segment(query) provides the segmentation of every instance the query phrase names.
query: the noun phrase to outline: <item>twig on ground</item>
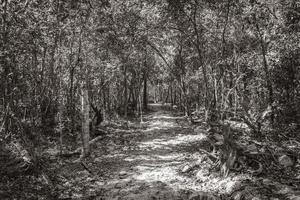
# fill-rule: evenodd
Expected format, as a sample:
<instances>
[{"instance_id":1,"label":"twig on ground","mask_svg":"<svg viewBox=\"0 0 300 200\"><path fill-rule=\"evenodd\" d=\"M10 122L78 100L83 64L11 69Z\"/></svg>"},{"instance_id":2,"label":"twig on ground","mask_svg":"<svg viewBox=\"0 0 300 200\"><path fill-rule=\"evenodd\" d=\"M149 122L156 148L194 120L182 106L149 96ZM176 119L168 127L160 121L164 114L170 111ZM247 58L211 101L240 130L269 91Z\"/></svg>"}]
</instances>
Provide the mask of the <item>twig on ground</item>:
<instances>
[{"instance_id":1,"label":"twig on ground","mask_svg":"<svg viewBox=\"0 0 300 200\"><path fill-rule=\"evenodd\" d=\"M81 164L90 174L95 175L93 171L92 173L92 170L90 170L87 164L83 161L81 161Z\"/></svg>"},{"instance_id":2,"label":"twig on ground","mask_svg":"<svg viewBox=\"0 0 300 200\"><path fill-rule=\"evenodd\" d=\"M205 150L201 149L198 150L201 151L203 153L207 154L207 155L212 157L217 160L219 159L217 156Z\"/></svg>"},{"instance_id":3,"label":"twig on ground","mask_svg":"<svg viewBox=\"0 0 300 200\"><path fill-rule=\"evenodd\" d=\"M82 152L82 147L80 147L75 150L75 151L63 153L63 154L58 153L58 156L65 157L71 157L75 155L80 155ZM103 138L103 136L99 136L89 141L89 145L92 145Z\"/></svg>"}]
</instances>

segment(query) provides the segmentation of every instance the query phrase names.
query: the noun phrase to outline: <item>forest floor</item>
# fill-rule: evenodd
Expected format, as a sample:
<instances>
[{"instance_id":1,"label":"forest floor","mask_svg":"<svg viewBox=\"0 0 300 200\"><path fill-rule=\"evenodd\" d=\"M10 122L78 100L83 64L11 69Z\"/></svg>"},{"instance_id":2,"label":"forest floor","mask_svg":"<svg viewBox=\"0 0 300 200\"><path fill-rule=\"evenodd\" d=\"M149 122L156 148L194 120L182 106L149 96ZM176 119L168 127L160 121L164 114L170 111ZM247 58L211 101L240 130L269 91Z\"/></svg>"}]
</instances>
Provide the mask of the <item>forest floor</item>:
<instances>
[{"instance_id":1,"label":"forest floor","mask_svg":"<svg viewBox=\"0 0 300 200\"><path fill-rule=\"evenodd\" d=\"M160 105L151 105L152 112L147 113L143 118L143 122L132 120L125 123L109 123L100 128L105 129L107 133L101 136L99 140L92 145L93 152L89 159L81 161L75 156L68 158L56 158L55 153L57 147L47 150L49 157L49 169L51 176L44 175L39 178L41 183L53 186L52 193L56 195L55 199L63 199L136 200L164 199L162 200L181 199L233 199L237 200L248 199L283 199L300 200L300 168L299 164L287 169L277 167L272 173L268 172L256 176L249 171L231 171L228 177L222 177L217 170L211 170L214 164L202 150L210 151L210 146L207 140L207 133L205 125L190 125L183 116L166 108L162 109ZM37 197L38 192L32 193L32 199L48 199L42 195Z\"/></svg>"}]
</instances>

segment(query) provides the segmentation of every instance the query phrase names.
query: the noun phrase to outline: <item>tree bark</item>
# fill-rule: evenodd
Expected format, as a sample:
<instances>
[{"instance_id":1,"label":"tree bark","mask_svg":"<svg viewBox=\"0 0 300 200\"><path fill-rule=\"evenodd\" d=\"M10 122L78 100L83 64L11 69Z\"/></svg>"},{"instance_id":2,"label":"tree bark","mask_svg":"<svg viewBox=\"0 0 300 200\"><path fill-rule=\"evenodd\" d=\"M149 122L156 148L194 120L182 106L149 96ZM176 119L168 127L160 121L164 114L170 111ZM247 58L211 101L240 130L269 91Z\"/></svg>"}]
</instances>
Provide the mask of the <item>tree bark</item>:
<instances>
[{"instance_id":1,"label":"tree bark","mask_svg":"<svg viewBox=\"0 0 300 200\"><path fill-rule=\"evenodd\" d=\"M148 98L147 83L147 73L145 69L143 76L143 87L144 85L143 92L143 109L146 110L148 109Z\"/></svg>"},{"instance_id":2,"label":"tree bark","mask_svg":"<svg viewBox=\"0 0 300 200\"><path fill-rule=\"evenodd\" d=\"M198 54L198 58L200 65L201 66L204 80L204 97L205 117L205 121L209 120L208 119L209 101L208 81L207 74L207 70L205 65L204 64L202 54L202 49L204 49L200 47L201 43L200 40L199 31L197 26L196 17L197 11L197 7L195 7L195 8L192 21L193 25L194 33L196 37L196 39L195 46Z\"/></svg>"},{"instance_id":3,"label":"tree bark","mask_svg":"<svg viewBox=\"0 0 300 200\"><path fill-rule=\"evenodd\" d=\"M90 108L89 107L88 90L85 82L83 85L81 89L82 95L81 99L82 109L81 107L82 115L82 130L81 135L82 139L83 151L83 157L85 157L89 156L90 152L89 139L90 141L89 124L89 112Z\"/></svg>"},{"instance_id":4,"label":"tree bark","mask_svg":"<svg viewBox=\"0 0 300 200\"><path fill-rule=\"evenodd\" d=\"M70 71L69 77L70 79L70 89L69 94L70 92L69 96L70 94L69 101L69 105L70 103L69 108L70 108L69 113L71 117L71 134L74 134L75 121L74 117L75 113L74 94L74 75L75 67L71 66Z\"/></svg>"},{"instance_id":5,"label":"tree bark","mask_svg":"<svg viewBox=\"0 0 300 200\"><path fill-rule=\"evenodd\" d=\"M174 103L172 104L176 105L177 103L177 87L175 83L174 88L174 98L173 99Z\"/></svg>"},{"instance_id":6,"label":"tree bark","mask_svg":"<svg viewBox=\"0 0 300 200\"><path fill-rule=\"evenodd\" d=\"M9 71L9 67L7 61L7 53L6 53L2 56L1 57L0 64L3 65L4 70L3 71L3 77L1 77L2 86L1 86L3 93L2 91L3 99L3 108L7 111L8 111L10 106L9 97L10 92L9 85L8 77ZM8 2L9 1L5 0L3 2L3 7L2 22L3 20L2 27L2 42L1 40L2 48L2 52L6 52L7 44L8 44L7 17L7 6ZM3 120L4 134L6 135L9 126L8 121L6 117L8 115L4 115Z\"/></svg>"},{"instance_id":7,"label":"tree bark","mask_svg":"<svg viewBox=\"0 0 300 200\"><path fill-rule=\"evenodd\" d=\"M125 63L124 68L124 115L126 119L128 115L128 95L127 80L127 67Z\"/></svg>"},{"instance_id":8,"label":"tree bark","mask_svg":"<svg viewBox=\"0 0 300 200\"><path fill-rule=\"evenodd\" d=\"M169 85L170 89L170 101L172 107L174 105L173 92L173 83L171 83L170 87Z\"/></svg>"},{"instance_id":9,"label":"tree bark","mask_svg":"<svg viewBox=\"0 0 300 200\"><path fill-rule=\"evenodd\" d=\"M60 87L59 85L58 98L58 104L59 102L58 109L58 114L57 112L58 118L58 123L59 137L60 151L60 155L64 154L63 153L63 136L64 138L63 131L63 98L62 93L61 89L62 91L61 81L59 81L60 83L59 82Z\"/></svg>"},{"instance_id":10,"label":"tree bark","mask_svg":"<svg viewBox=\"0 0 300 200\"><path fill-rule=\"evenodd\" d=\"M223 119L223 115L225 110L227 107L227 99L224 99L225 94L224 96L226 85L226 76L227 74L226 69L229 66L227 62L226 53L226 31L229 19L230 7L230 0L228 0L227 3L225 20L224 27L222 33L222 58L224 62L221 68L220 76L221 78L221 90L220 88L221 96L221 101L219 107L218 105L218 101L216 101L216 107L221 113L221 119Z\"/></svg>"},{"instance_id":11,"label":"tree bark","mask_svg":"<svg viewBox=\"0 0 300 200\"><path fill-rule=\"evenodd\" d=\"M273 92L272 83L270 77L270 73L268 67L268 65L266 57L267 50L266 49L264 39L255 16L254 15L255 20L255 24L258 34L260 42L262 54L263 60L263 66L266 77L268 93L269 93L268 98L268 105L271 106L272 111L271 112L271 121L272 125L274 121L273 106Z\"/></svg>"}]
</instances>

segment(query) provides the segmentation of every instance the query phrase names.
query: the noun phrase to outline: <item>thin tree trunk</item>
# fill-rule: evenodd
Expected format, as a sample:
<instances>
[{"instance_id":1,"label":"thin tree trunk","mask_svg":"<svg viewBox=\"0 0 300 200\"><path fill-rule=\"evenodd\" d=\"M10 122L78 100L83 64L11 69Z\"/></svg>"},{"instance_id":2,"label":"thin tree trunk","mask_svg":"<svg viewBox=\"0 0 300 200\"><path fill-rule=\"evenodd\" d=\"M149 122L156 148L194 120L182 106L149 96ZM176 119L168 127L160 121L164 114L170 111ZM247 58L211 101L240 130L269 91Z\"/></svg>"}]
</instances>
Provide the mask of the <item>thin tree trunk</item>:
<instances>
[{"instance_id":1,"label":"thin tree trunk","mask_svg":"<svg viewBox=\"0 0 300 200\"><path fill-rule=\"evenodd\" d=\"M209 101L208 81L207 74L207 70L205 65L204 64L202 55L202 51L200 47L200 38L199 33L196 22L196 7L195 10L193 22L193 26L196 37L196 41L195 45L198 55L198 59L202 69L202 72L204 80L204 95L205 117L205 121L209 120L208 119Z\"/></svg>"},{"instance_id":2,"label":"thin tree trunk","mask_svg":"<svg viewBox=\"0 0 300 200\"><path fill-rule=\"evenodd\" d=\"M10 104L9 105L8 94L10 93L9 90L9 80L8 82L9 67L7 61L6 56L9 56L6 54L5 53L3 57L1 56L0 64L3 65L4 70L2 79L1 83L2 82L1 86L3 90L2 89L3 101L3 108L8 112ZM5 0L1 3L3 3L3 7L2 22L3 20L2 27L2 42L1 40L2 46L2 52L6 52L7 44L8 44L7 29L7 6L8 2L9 1ZM7 132L9 127L8 121L6 117L7 115L4 116L3 120L4 134L6 135Z\"/></svg>"},{"instance_id":3,"label":"thin tree trunk","mask_svg":"<svg viewBox=\"0 0 300 200\"><path fill-rule=\"evenodd\" d=\"M157 103L157 98L156 85L154 87L154 103Z\"/></svg>"},{"instance_id":4,"label":"thin tree trunk","mask_svg":"<svg viewBox=\"0 0 300 200\"><path fill-rule=\"evenodd\" d=\"M111 111L111 104L110 89L110 85L108 85L107 90L107 111L110 115ZM104 120L106 120L105 117Z\"/></svg>"},{"instance_id":5,"label":"thin tree trunk","mask_svg":"<svg viewBox=\"0 0 300 200\"><path fill-rule=\"evenodd\" d=\"M233 74L234 73L230 72L230 76L229 85L230 91L232 89L233 85ZM232 108L233 106L233 96L231 92L229 95L229 107Z\"/></svg>"},{"instance_id":6,"label":"thin tree trunk","mask_svg":"<svg viewBox=\"0 0 300 200\"><path fill-rule=\"evenodd\" d=\"M82 43L82 33L81 31L80 36L78 54L78 63L82 72L84 72L84 74L82 78L81 87L81 107L82 123L82 127L81 136L83 148L83 158L88 157L90 154L90 147L89 143L90 137L90 131L89 127L90 123L89 115L90 111L89 94L88 90L89 86L89 74L90 70L87 66L83 66L83 61L81 57L80 58L81 53ZM82 68L85 67L84 69Z\"/></svg>"},{"instance_id":7,"label":"thin tree trunk","mask_svg":"<svg viewBox=\"0 0 300 200\"><path fill-rule=\"evenodd\" d=\"M226 17L224 26L222 34L222 58L224 62L224 63L221 68L221 90L220 88L221 95L221 99L220 106L218 106L218 102L216 102L216 106L217 110L219 107L221 114L221 119L223 119L223 116L225 108L227 108L226 98L225 100L224 98L225 94L224 96L226 85L226 70L225 70L228 65L226 57L226 31L229 19L230 7L230 0L228 0L227 3Z\"/></svg>"},{"instance_id":8,"label":"thin tree trunk","mask_svg":"<svg viewBox=\"0 0 300 200\"><path fill-rule=\"evenodd\" d=\"M267 84L268 94L269 92L268 100L268 104L271 108L272 109L271 114L271 122L273 125L274 120L273 105L272 105L274 100L273 99L273 90L269 72L268 65L266 57L267 49L266 51L265 43L263 37L263 36L260 29L255 16L255 23L256 27L259 37L262 52L263 62L263 67L265 72Z\"/></svg>"},{"instance_id":9,"label":"thin tree trunk","mask_svg":"<svg viewBox=\"0 0 300 200\"><path fill-rule=\"evenodd\" d=\"M201 90L202 92L201 85L200 81L198 81L197 88L197 109L196 109L198 113L200 111L200 107L202 98L201 92L202 94Z\"/></svg>"},{"instance_id":10,"label":"thin tree trunk","mask_svg":"<svg viewBox=\"0 0 300 200\"><path fill-rule=\"evenodd\" d=\"M169 103L168 99L169 101L170 89L172 87L168 86L166 98L165 96L165 102L168 103Z\"/></svg>"},{"instance_id":11,"label":"thin tree trunk","mask_svg":"<svg viewBox=\"0 0 300 200\"><path fill-rule=\"evenodd\" d=\"M146 71L144 71L143 78L143 87L144 85L143 93L143 106L144 110L147 110L148 108L148 98L147 83L147 75Z\"/></svg>"},{"instance_id":12,"label":"thin tree trunk","mask_svg":"<svg viewBox=\"0 0 300 200\"><path fill-rule=\"evenodd\" d=\"M186 87L184 82L182 79L182 88L181 86L182 90L182 98L184 110L185 116L189 116L188 113L187 97L186 91Z\"/></svg>"},{"instance_id":13,"label":"thin tree trunk","mask_svg":"<svg viewBox=\"0 0 300 200\"><path fill-rule=\"evenodd\" d=\"M60 153L62 156L63 152L63 100L62 91L61 82L60 80L58 95L58 104L59 102L58 109L58 117L59 133L59 137Z\"/></svg>"},{"instance_id":14,"label":"thin tree trunk","mask_svg":"<svg viewBox=\"0 0 300 200\"><path fill-rule=\"evenodd\" d=\"M128 112L128 95L127 80L127 67L125 63L124 68L124 115L127 120Z\"/></svg>"},{"instance_id":15,"label":"thin tree trunk","mask_svg":"<svg viewBox=\"0 0 300 200\"><path fill-rule=\"evenodd\" d=\"M174 104L173 93L173 83L171 83L170 87L169 85L170 89L170 98L171 106L175 105Z\"/></svg>"},{"instance_id":16,"label":"thin tree trunk","mask_svg":"<svg viewBox=\"0 0 300 200\"><path fill-rule=\"evenodd\" d=\"M88 91L86 83L83 83L82 89L82 95L81 99L82 109L81 107L82 113L82 130L81 134L83 147L83 157L85 157L89 156L90 152L89 139L90 141L89 124L89 110L90 110L89 106Z\"/></svg>"},{"instance_id":17,"label":"thin tree trunk","mask_svg":"<svg viewBox=\"0 0 300 200\"><path fill-rule=\"evenodd\" d=\"M162 102L162 89L160 83L158 86L159 100L159 102Z\"/></svg>"},{"instance_id":18,"label":"thin tree trunk","mask_svg":"<svg viewBox=\"0 0 300 200\"><path fill-rule=\"evenodd\" d=\"M224 80L222 77L221 84L221 98L220 107L221 119L223 119L223 117L224 111L227 106L226 105L226 101L224 97L225 95L224 96L225 86Z\"/></svg>"},{"instance_id":19,"label":"thin tree trunk","mask_svg":"<svg viewBox=\"0 0 300 200\"><path fill-rule=\"evenodd\" d=\"M217 105L218 99L218 84L217 81L218 83L216 76L218 75L214 74L214 100L216 105Z\"/></svg>"},{"instance_id":20,"label":"thin tree trunk","mask_svg":"<svg viewBox=\"0 0 300 200\"><path fill-rule=\"evenodd\" d=\"M141 97L141 93L139 90L139 95L138 96L139 100L139 104L140 116L140 121L142 124L143 120L143 113L142 104Z\"/></svg>"},{"instance_id":21,"label":"thin tree trunk","mask_svg":"<svg viewBox=\"0 0 300 200\"><path fill-rule=\"evenodd\" d=\"M101 112L104 122L106 119L106 110L107 100L106 91L107 89L105 85L102 90L103 103L102 110L102 114Z\"/></svg>"},{"instance_id":22,"label":"thin tree trunk","mask_svg":"<svg viewBox=\"0 0 300 200\"><path fill-rule=\"evenodd\" d=\"M174 101L174 105L178 104L177 103L177 88L175 83L174 88L174 99L173 97Z\"/></svg>"},{"instance_id":23,"label":"thin tree trunk","mask_svg":"<svg viewBox=\"0 0 300 200\"><path fill-rule=\"evenodd\" d=\"M74 111L75 112L74 95L74 73L75 67L71 67L70 72L70 95L69 93L70 97L69 108L70 108L69 112L71 119L71 134L74 134L75 121L74 117L75 115Z\"/></svg>"}]
</instances>

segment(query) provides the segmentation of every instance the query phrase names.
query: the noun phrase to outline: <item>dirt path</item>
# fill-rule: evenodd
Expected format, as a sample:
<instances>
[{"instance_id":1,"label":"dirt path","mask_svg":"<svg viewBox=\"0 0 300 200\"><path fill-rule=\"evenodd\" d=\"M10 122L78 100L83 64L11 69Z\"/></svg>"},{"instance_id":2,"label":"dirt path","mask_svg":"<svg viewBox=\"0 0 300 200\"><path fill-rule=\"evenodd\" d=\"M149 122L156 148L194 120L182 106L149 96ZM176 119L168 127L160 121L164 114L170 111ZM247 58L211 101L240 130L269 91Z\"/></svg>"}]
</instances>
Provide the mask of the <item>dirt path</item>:
<instances>
[{"instance_id":1,"label":"dirt path","mask_svg":"<svg viewBox=\"0 0 300 200\"><path fill-rule=\"evenodd\" d=\"M168 109L156 105L152 106L153 112L144 116L143 123L136 121L129 121L127 126L122 123L111 123L105 126L108 133L92 147L93 151L90 159L86 161L86 168L78 163L70 161L62 166L58 172L61 182L59 186L61 193L58 199L68 199L129 200L147 200L158 199L165 200L188 199L193 200L210 199L229 199L229 195L235 199L251 199L266 195L264 199L274 196L274 200L288 196L292 197L287 199L294 199L295 193L291 193L291 188L267 177L256 177L242 171L236 172L231 172L229 176L225 178L221 177L218 171L211 170L214 163L199 149L210 151L205 128L201 126L194 127L188 124L185 118Z\"/></svg>"},{"instance_id":2,"label":"dirt path","mask_svg":"<svg viewBox=\"0 0 300 200\"><path fill-rule=\"evenodd\" d=\"M195 132L192 127L188 124L185 118L181 116L177 116L171 111L157 105L152 105L153 112L143 117L143 123L135 122L129 122L128 127L115 125L116 126L109 126L109 134L94 145L92 158L87 163L90 172L84 169L74 170L73 177L67 178L76 179L77 183L71 184L70 189L63 197L72 195L72 199L86 199L88 195L90 199L137 199L141 200L154 199L188 199L200 191L212 194L229 193L237 182L239 178L231 178L221 179L219 175L208 171L210 160L205 160L203 154L199 153L199 148L206 148L208 144L206 137L206 130L199 128ZM193 166L197 166L197 170L192 173L188 173ZM79 189L74 191L74 187Z\"/></svg>"},{"instance_id":3,"label":"dirt path","mask_svg":"<svg viewBox=\"0 0 300 200\"><path fill-rule=\"evenodd\" d=\"M149 196L158 194L148 194L155 193L152 188L156 188L160 191L167 191L170 199L174 192L170 192L174 187L179 188L187 182L188 178L180 174L182 164L192 159L197 159L190 156L191 152L189 148L192 144L190 142L203 139L205 135L198 135L193 133L192 129L187 126L183 117L177 117L172 115L170 111L163 110L152 113L146 116L140 128L125 130L115 130L115 134L116 139L112 139L108 145L101 151L97 151L95 155L97 163L93 166L94 170L101 168L100 176L107 172L109 174L107 178L104 182L104 187L107 191L106 198L120 198L127 199L127 197L139 199L143 195ZM103 152L107 152L104 156Z\"/></svg>"}]
</instances>

